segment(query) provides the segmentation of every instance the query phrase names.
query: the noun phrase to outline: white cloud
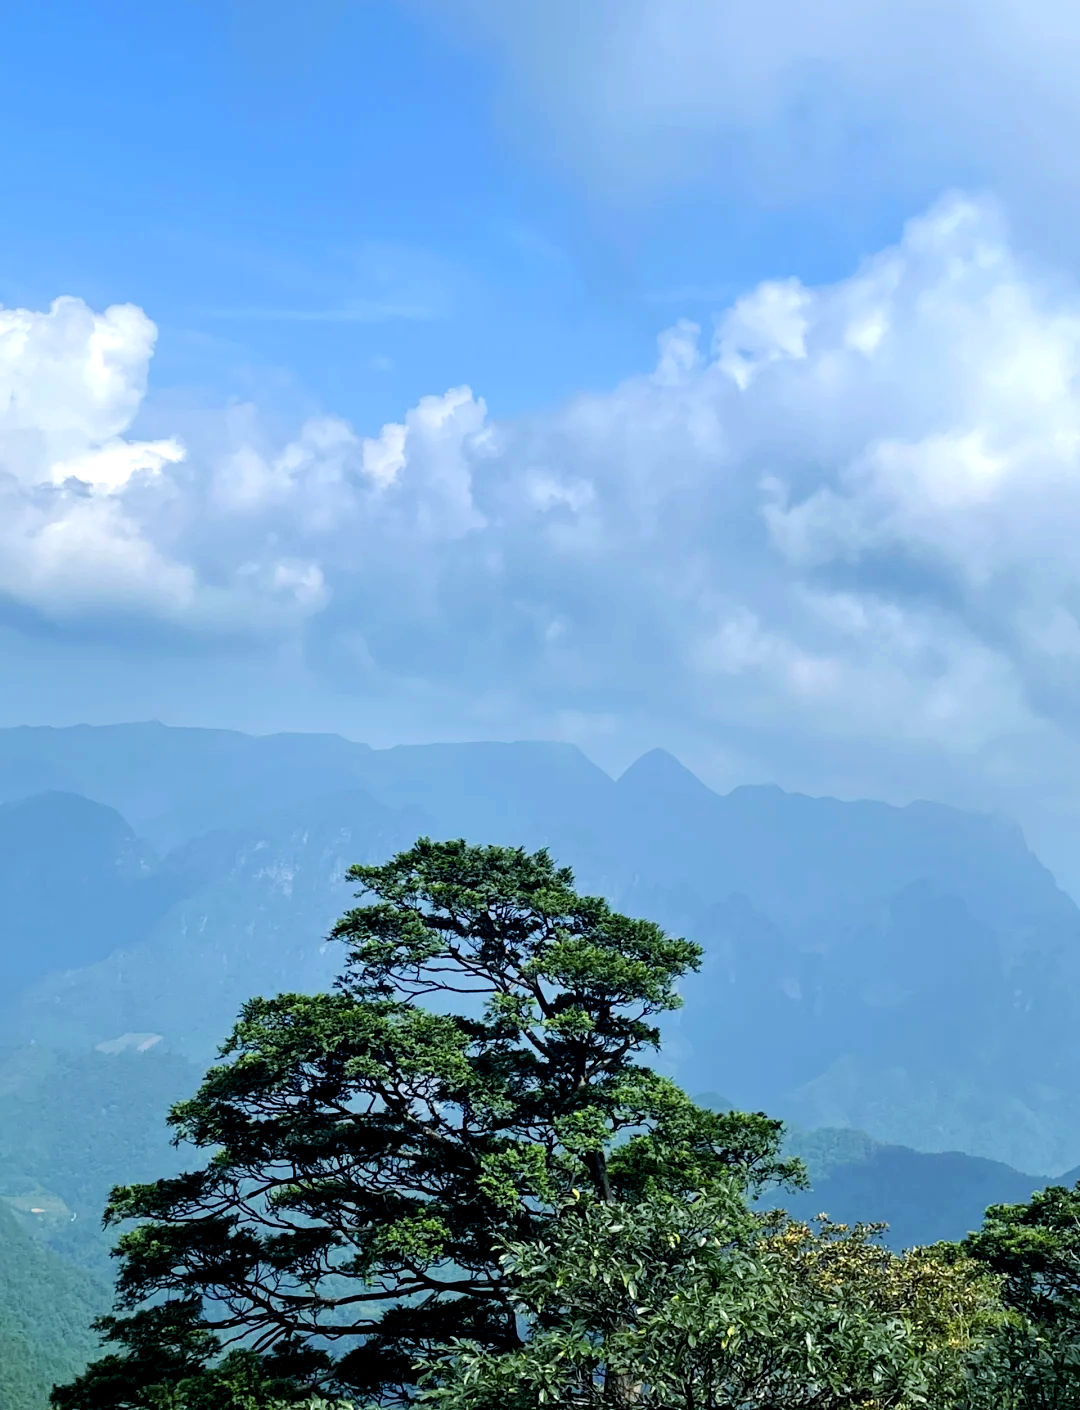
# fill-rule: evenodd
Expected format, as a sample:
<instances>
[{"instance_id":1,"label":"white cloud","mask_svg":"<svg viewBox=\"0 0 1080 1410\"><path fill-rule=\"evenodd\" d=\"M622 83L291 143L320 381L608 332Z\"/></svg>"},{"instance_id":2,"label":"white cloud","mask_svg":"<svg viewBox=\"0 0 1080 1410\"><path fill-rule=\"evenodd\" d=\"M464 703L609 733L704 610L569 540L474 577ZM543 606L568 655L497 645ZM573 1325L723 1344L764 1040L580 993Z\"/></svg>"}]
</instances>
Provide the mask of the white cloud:
<instances>
[{"instance_id":1,"label":"white cloud","mask_svg":"<svg viewBox=\"0 0 1080 1410\"><path fill-rule=\"evenodd\" d=\"M120 441L144 396L147 370L156 338L156 328L141 310L130 305L116 306L97 316L79 299L57 298L47 314L0 309L0 467L26 485L58 484L73 475L91 487L117 485L139 471L156 471L165 462L181 458L179 448L170 442L136 446Z\"/></svg>"},{"instance_id":2,"label":"white cloud","mask_svg":"<svg viewBox=\"0 0 1080 1410\"><path fill-rule=\"evenodd\" d=\"M407 429L403 424L387 423L377 438L366 438L363 445L363 469L378 485L387 486L393 483L406 464L405 446L407 439Z\"/></svg>"},{"instance_id":3,"label":"white cloud","mask_svg":"<svg viewBox=\"0 0 1080 1410\"><path fill-rule=\"evenodd\" d=\"M764 283L749 295L738 300L721 324L715 340L721 366L742 390L746 389L755 370L764 364L782 358L799 360L806 357L806 336L809 326L808 309L812 298L797 279ZM854 332L853 345L867 352L871 352L884 330L872 319Z\"/></svg>"},{"instance_id":4,"label":"white cloud","mask_svg":"<svg viewBox=\"0 0 1080 1410\"><path fill-rule=\"evenodd\" d=\"M974 755L998 740L1070 722L1080 675L1080 564L1071 548L1080 528L1080 302L1044 285L1011 254L998 214L983 204L955 197L909 227L902 241L832 288L773 282L747 293L720 322L708 357L695 327L682 323L663 336L655 371L528 421L491 428L473 399L423 406L364 445L367 472L411 511L382 521L377 563L392 629L366 594L365 648L389 670L429 671L453 691L507 689L522 708L624 710L708 728L753 726ZM421 532L420 524L442 526L441 542ZM444 509L448 481L460 518ZM454 648L439 651L434 631Z\"/></svg>"},{"instance_id":5,"label":"white cloud","mask_svg":"<svg viewBox=\"0 0 1080 1410\"><path fill-rule=\"evenodd\" d=\"M366 437L336 417L315 417L275 444L254 407L231 407L186 455L177 440L140 442L130 430L144 387L154 329L136 309L93 313L71 300L44 314L9 313L0 392L4 511L0 539L0 591L50 621L104 621L127 612L197 633L246 632L295 642L326 681L388 702L426 700L430 734L471 713L483 733L504 722L609 734L620 719L655 737L746 738L800 740L804 760L831 749L941 760L997 778L1077 779L1080 661L1080 298L1017 260L994 208L956 196L909 225L902 240L832 287L770 282L738 299L708 339L686 322L664 333L652 371L529 418L497 424L467 387L423 398L401 419Z\"/></svg>"},{"instance_id":6,"label":"white cloud","mask_svg":"<svg viewBox=\"0 0 1080 1410\"><path fill-rule=\"evenodd\" d=\"M383 524L394 523L422 539L454 538L485 526L472 497L472 461L483 456L492 443L493 429L488 425L484 403L476 399L468 387L457 387L440 396L425 396L407 415L404 423L386 423L377 437L363 440L362 468L371 483L383 493L372 513Z\"/></svg>"},{"instance_id":7,"label":"white cloud","mask_svg":"<svg viewBox=\"0 0 1080 1410\"><path fill-rule=\"evenodd\" d=\"M0 309L0 595L54 624L101 623L132 618L155 619L176 627L227 633L265 631L321 605L326 595L318 568L264 555L264 562L218 563L215 573L200 577L196 552L185 552L184 530L198 529L199 509L191 493L198 471L188 472L184 447L176 438L143 441L126 436L142 402L157 329L141 310L127 304L96 313L78 298L58 298L47 312ZM314 422L264 470L263 479L273 485L303 479L334 477L343 432L347 443L356 438L340 422ZM228 488L230 483L227 464L219 477ZM250 488L259 476L249 474L242 487Z\"/></svg>"}]
</instances>

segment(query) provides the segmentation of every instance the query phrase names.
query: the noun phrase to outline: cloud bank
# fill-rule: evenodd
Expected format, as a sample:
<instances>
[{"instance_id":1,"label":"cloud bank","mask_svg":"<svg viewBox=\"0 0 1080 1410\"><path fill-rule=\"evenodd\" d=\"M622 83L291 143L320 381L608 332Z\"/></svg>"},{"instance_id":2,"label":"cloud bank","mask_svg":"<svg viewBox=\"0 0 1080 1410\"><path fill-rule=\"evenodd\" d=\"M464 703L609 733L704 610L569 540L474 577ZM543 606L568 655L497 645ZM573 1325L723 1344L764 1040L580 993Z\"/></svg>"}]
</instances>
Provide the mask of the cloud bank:
<instances>
[{"instance_id":1,"label":"cloud bank","mask_svg":"<svg viewBox=\"0 0 1080 1410\"><path fill-rule=\"evenodd\" d=\"M0 592L24 632L114 630L136 619L195 649L227 639L292 644L327 685L370 698L428 700L431 736L451 709L493 724L643 721L655 738L753 729L808 741L978 760L979 769L1061 771L1060 748L1075 749L1080 681L1080 297L1019 261L994 207L957 195L908 225L901 240L831 287L772 281L747 292L707 331L682 323L662 335L654 368L617 386L518 421L498 422L467 387L425 397L400 420L366 434L331 416L313 419L273 444L255 407L230 407L194 447L174 438L142 441L131 431L144 394L156 330L138 308L92 311L77 299L59 299L48 312L0 311Z\"/></svg>"}]
</instances>

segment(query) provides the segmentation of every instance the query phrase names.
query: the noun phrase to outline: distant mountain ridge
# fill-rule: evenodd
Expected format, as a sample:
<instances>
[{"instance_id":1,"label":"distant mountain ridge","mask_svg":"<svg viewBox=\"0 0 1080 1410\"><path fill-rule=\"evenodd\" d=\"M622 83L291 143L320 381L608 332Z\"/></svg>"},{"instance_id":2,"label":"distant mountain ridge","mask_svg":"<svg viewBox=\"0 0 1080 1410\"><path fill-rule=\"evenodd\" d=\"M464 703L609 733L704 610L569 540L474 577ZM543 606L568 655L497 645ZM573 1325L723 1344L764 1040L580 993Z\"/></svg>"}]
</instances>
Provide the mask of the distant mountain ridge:
<instances>
[{"instance_id":1,"label":"distant mountain ridge","mask_svg":"<svg viewBox=\"0 0 1080 1410\"><path fill-rule=\"evenodd\" d=\"M879 1222L889 1225L884 1239L897 1250L944 1240L956 1240L981 1226L984 1212L991 1204L1024 1202L1048 1184L1075 1185L1080 1173L1077 1169L1054 1177L1025 1174L1003 1163L957 1152L927 1153L867 1139L862 1133L827 1128L811 1131L791 1130L787 1147L806 1161L811 1180L811 1189L787 1195L780 1201L792 1215L809 1221L822 1213L840 1223Z\"/></svg>"},{"instance_id":2,"label":"distant mountain ridge","mask_svg":"<svg viewBox=\"0 0 1080 1410\"><path fill-rule=\"evenodd\" d=\"M0 804L0 894L3 898L3 943L0 947L0 1003L50 971L84 964L140 940L155 917L170 906L177 888L157 867L157 856L117 811L73 793L50 792Z\"/></svg>"},{"instance_id":3,"label":"distant mountain ridge","mask_svg":"<svg viewBox=\"0 0 1080 1410\"><path fill-rule=\"evenodd\" d=\"M67 948L54 973L24 987L8 1027L9 1040L90 1046L128 1031L161 1033L170 1046L203 1061L249 992L326 984L341 958L322 939L350 894L339 878L349 861L382 859L422 832L549 848L575 869L580 885L703 943L706 965L683 985L687 1006L668 1026L664 1064L691 1087L721 1086L742 1105L767 1108L809 1126L857 1126L881 1140L929 1150L965 1150L1024 1169L1056 1170L1080 1163L1080 913L1010 824L926 802L907 806L808 798L761 786L716 795L664 751L652 751L614 781L571 746L539 743L405 746L379 751L332 736L253 736L138 724L100 729L0 731L0 798L24 799L37 788L70 788L121 814L146 850L156 903L143 913L115 910L119 943L104 954L96 939L79 964Z\"/></svg>"}]
</instances>

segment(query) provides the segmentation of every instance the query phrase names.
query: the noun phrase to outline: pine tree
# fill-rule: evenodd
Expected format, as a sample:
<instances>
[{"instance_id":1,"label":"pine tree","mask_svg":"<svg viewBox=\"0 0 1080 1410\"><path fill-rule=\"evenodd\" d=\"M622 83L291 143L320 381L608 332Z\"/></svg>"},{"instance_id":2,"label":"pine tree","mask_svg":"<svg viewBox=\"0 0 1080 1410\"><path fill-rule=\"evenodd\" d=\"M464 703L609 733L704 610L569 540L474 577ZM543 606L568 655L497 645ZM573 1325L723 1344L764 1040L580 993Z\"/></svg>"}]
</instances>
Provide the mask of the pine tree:
<instances>
[{"instance_id":1,"label":"pine tree","mask_svg":"<svg viewBox=\"0 0 1080 1410\"><path fill-rule=\"evenodd\" d=\"M801 1176L799 1165L779 1159L780 1124L761 1116L705 1112L641 1060L659 1041L657 1018L680 1005L676 983L700 965L699 947L575 892L572 874L546 853L424 840L384 865L352 868L361 904L343 917L332 934L347 947L347 963L333 993L251 1000L198 1093L170 1114L177 1137L210 1156L190 1174L115 1190L105 1217L112 1224L135 1222L119 1238L118 1314L101 1328L114 1349L53 1399L58 1410L111 1410L165 1404L155 1386L212 1372L231 1347L255 1354L276 1395L320 1389L401 1404L415 1397L415 1362L456 1337L497 1353L520 1347L520 1328L501 1252L512 1243L558 1238L558 1222L577 1189L605 1203L707 1190L718 1181L748 1191Z\"/></svg>"}]
</instances>

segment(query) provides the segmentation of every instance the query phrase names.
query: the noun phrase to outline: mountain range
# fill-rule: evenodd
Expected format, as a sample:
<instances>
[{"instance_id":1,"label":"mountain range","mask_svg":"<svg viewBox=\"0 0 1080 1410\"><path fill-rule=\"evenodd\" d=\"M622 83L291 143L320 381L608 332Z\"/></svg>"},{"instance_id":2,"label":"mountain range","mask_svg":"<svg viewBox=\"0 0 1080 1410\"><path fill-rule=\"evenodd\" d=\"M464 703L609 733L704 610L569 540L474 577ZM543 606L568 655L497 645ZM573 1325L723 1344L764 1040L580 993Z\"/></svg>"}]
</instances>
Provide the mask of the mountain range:
<instances>
[{"instance_id":1,"label":"mountain range","mask_svg":"<svg viewBox=\"0 0 1080 1410\"><path fill-rule=\"evenodd\" d=\"M571 746L539 743L406 746L381 751L334 736L256 736L150 725L0 730L0 1405L16 1410L45 1410L49 1380L66 1375L92 1352L89 1317L106 1309L111 1268L99 1214L112 1184L177 1172L191 1157L168 1143L167 1107L193 1090L246 997L330 985L343 957L325 936L352 896L343 876L351 862L382 861L423 834L546 848L574 868L579 886L701 943L705 963L683 983L684 1008L668 1022L658 1063L692 1091L723 1090L730 1102L784 1117L789 1149L807 1160L813 1189L783 1199L796 1216L888 1222L894 1247L958 1237L978 1225L986 1204L1026 1199L1052 1176L1071 1185L1080 1173L1080 912L1010 823L921 801L905 807L799 796L762 786L716 794L663 751L653 751L614 780Z\"/></svg>"},{"instance_id":2,"label":"mountain range","mask_svg":"<svg viewBox=\"0 0 1080 1410\"><path fill-rule=\"evenodd\" d=\"M0 874L9 902L0 974L8 1000L0 1024L0 1040L80 1051L141 1033L199 1064L211 1057L240 1003L252 993L326 985L341 959L323 937L351 894L340 878L349 862L382 859L424 834L547 847L575 869L580 886L701 942L706 964L684 985L685 1007L668 1027L663 1062L690 1088L720 1087L741 1104L773 1110L805 1127L853 1127L877 1139L927 1151L961 1150L1028 1170L1057 1171L1080 1163L1080 1038L1071 1019L1080 1004L1080 912L1009 823L924 802L902 807L791 795L769 786L716 794L661 750L646 755L615 781L572 746L540 743L406 746L381 751L334 736L253 736L150 725L0 731Z\"/></svg>"}]
</instances>

